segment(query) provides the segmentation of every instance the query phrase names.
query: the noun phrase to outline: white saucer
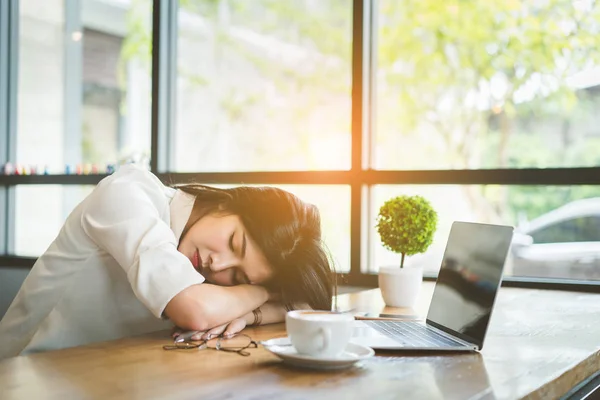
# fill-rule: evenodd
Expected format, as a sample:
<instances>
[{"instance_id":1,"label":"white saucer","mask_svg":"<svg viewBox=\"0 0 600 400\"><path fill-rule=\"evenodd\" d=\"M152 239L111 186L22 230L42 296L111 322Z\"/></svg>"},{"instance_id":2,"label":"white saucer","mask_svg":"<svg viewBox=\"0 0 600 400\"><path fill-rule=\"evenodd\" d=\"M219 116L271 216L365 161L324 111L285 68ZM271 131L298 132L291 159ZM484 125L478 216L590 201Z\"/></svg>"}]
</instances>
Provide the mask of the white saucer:
<instances>
[{"instance_id":1,"label":"white saucer","mask_svg":"<svg viewBox=\"0 0 600 400\"><path fill-rule=\"evenodd\" d=\"M350 367L359 361L370 357L375 354L374 350L368 347L350 342L342 354L333 358L321 358L305 355L300 355L292 345L288 337L283 337L260 342L266 349L280 358L287 364L298 367L327 370L342 369Z\"/></svg>"}]
</instances>

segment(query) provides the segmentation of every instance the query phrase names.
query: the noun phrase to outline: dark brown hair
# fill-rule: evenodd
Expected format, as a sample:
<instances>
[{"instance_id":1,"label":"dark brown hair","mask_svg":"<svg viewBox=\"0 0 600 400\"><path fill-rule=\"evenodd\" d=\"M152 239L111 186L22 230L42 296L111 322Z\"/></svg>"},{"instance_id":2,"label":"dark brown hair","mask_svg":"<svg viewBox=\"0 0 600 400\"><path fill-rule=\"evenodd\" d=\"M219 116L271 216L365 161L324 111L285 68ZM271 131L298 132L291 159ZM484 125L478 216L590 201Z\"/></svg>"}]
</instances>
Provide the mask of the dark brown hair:
<instances>
[{"instance_id":1,"label":"dark brown hair","mask_svg":"<svg viewBox=\"0 0 600 400\"><path fill-rule=\"evenodd\" d=\"M312 309L331 310L335 282L330 258L321 239L320 215L316 206L302 201L297 196L276 187L253 187L243 186L227 189L222 189L196 184L187 184L174 187L196 197L192 212L181 236L185 235L192 225L204 216L215 213L237 215L241 220L248 234L263 253L274 271L273 278L264 285L279 294L282 302L288 310L302 303L307 303Z\"/></svg>"}]
</instances>

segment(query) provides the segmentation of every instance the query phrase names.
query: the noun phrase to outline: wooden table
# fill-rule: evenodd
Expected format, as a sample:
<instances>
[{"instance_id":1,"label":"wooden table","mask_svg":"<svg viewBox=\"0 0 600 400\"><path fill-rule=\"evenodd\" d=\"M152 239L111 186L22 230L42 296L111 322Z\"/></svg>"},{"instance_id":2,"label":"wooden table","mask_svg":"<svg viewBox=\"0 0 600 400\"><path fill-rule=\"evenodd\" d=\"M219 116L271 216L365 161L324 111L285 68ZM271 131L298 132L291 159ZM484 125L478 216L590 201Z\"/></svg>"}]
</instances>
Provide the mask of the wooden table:
<instances>
[{"instance_id":1,"label":"wooden table","mask_svg":"<svg viewBox=\"0 0 600 400\"><path fill-rule=\"evenodd\" d=\"M63 350L12 358L0 362L0 399L77 399L81 398L124 399L172 398L179 399L363 399L367 400L401 398L410 399L505 399L527 398L544 399L557 398L600 368L600 295L552 291L502 288L484 347L480 353L459 354L380 352L374 357L349 370L326 372L296 369L282 365L279 359L262 348L254 349L250 357L210 350L194 351L163 351L162 345L169 342L168 333L163 332ZM356 308L360 310L378 312L395 310L385 308L376 289L352 294L340 295L336 302L341 309ZM285 335L284 324L246 329L256 341ZM424 316L431 297L432 284L426 282L415 311Z\"/></svg>"}]
</instances>

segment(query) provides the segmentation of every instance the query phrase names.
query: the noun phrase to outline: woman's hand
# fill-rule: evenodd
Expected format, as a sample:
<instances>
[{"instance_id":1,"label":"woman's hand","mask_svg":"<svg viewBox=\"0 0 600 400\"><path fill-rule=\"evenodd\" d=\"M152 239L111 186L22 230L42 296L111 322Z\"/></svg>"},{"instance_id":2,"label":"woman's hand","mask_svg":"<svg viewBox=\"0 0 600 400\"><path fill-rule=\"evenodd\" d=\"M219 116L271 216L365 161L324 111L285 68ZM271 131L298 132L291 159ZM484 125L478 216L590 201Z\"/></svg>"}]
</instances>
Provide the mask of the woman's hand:
<instances>
[{"instance_id":1,"label":"woman's hand","mask_svg":"<svg viewBox=\"0 0 600 400\"><path fill-rule=\"evenodd\" d=\"M223 334L224 337L228 337L240 332L245 328L247 323L245 319L243 318L238 318L230 322L213 328L205 332L198 332L191 337L190 339L194 341L205 340L209 340ZM174 327L172 334L173 339L175 339L185 331L178 327Z\"/></svg>"},{"instance_id":2,"label":"woman's hand","mask_svg":"<svg viewBox=\"0 0 600 400\"><path fill-rule=\"evenodd\" d=\"M188 331L176 326L174 326L172 330L172 337L174 340L182 334ZM198 341L205 332L198 332L189 338L189 340Z\"/></svg>"},{"instance_id":3,"label":"woman's hand","mask_svg":"<svg viewBox=\"0 0 600 400\"><path fill-rule=\"evenodd\" d=\"M245 318L241 317L234 320L228 323L213 328L201 335L201 340L209 340L222 334L225 337L230 337L241 331L245 328L247 323Z\"/></svg>"}]
</instances>

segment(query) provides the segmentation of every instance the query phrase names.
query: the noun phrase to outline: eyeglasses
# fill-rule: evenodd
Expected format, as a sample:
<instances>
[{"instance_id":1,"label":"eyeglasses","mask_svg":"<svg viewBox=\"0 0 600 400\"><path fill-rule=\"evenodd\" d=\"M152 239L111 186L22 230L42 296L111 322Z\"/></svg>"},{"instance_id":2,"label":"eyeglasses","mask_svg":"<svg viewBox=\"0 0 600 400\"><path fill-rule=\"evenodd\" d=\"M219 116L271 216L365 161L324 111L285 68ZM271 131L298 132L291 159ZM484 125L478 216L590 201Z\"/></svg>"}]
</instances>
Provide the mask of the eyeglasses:
<instances>
[{"instance_id":1,"label":"eyeglasses","mask_svg":"<svg viewBox=\"0 0 600 400\"><path fill-rule=\"evenodd\" d=\"M163 350L191 350L196 349L200 350L205 349L212 349L220 351L232 352L244 356L248 356L251 354L246 350L249 348L256 348L258 347L257 343L248 336L244 334L238 334L229 338L219 334L219 336L210 340L194 341L181 342L163 346Z\"/></svg>"}]
</instances>

